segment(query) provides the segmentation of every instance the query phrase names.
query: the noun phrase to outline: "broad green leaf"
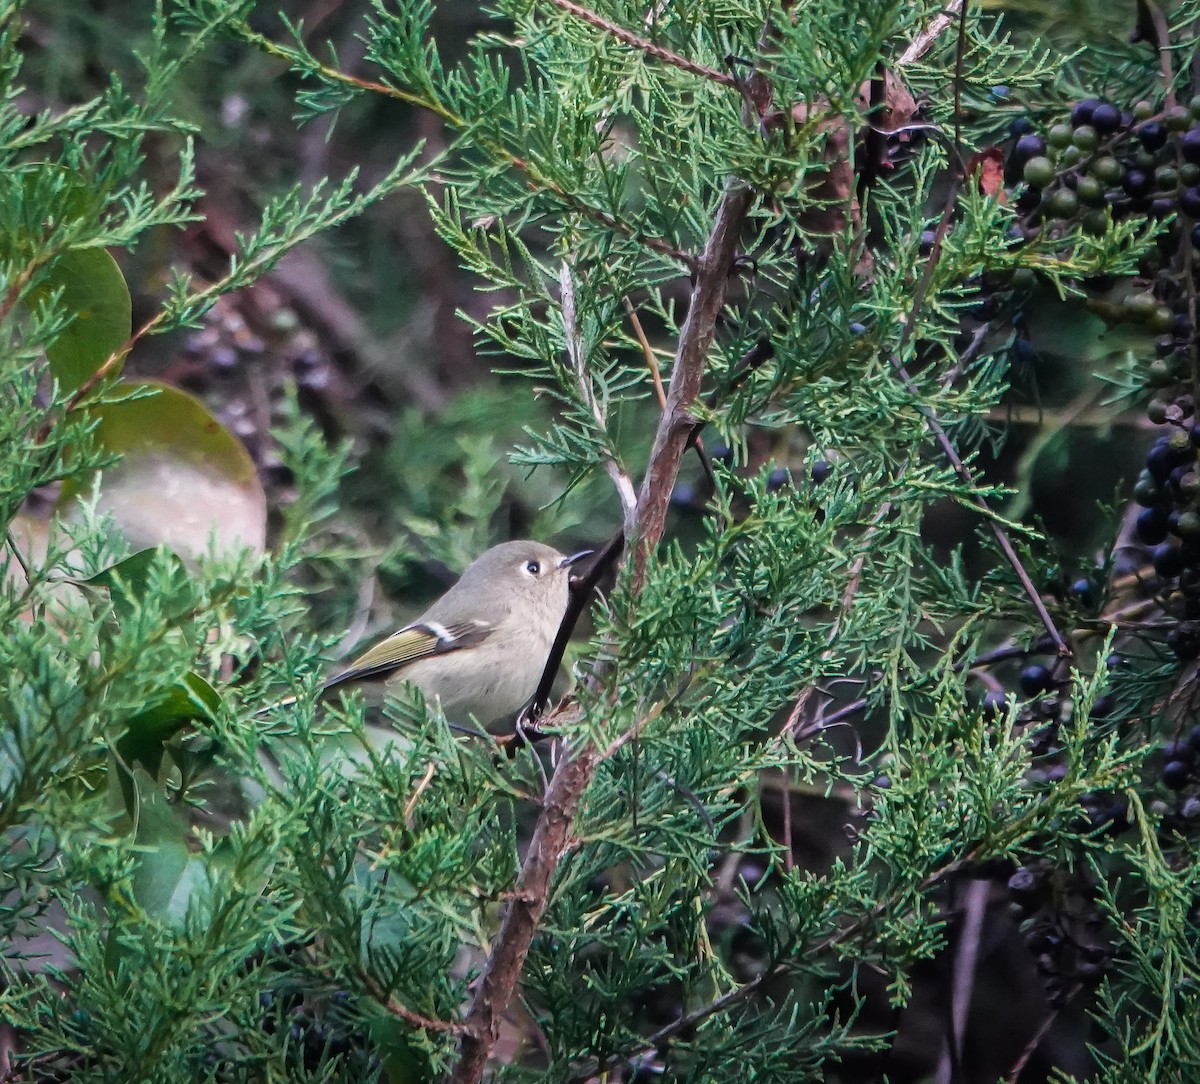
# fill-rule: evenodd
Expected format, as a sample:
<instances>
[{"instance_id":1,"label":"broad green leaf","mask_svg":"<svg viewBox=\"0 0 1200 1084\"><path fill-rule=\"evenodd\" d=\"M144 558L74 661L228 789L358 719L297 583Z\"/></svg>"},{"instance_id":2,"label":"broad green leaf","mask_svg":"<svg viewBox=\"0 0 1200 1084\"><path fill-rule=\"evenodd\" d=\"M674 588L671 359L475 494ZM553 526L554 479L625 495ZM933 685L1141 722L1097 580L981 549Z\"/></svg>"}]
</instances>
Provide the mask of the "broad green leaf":
<instances>
[{"instance_id":1,"label":"broad green leaf","mask_svg":"<svg viewBox=\"0 0 1200 1084\"><path fill-rule=\"evenodd\" d=\"M173 573L187 575L182 560L164 545L141 550L91 576L82 583L108 590L115 609L119 615L128 612L131 605L144 596L149 588L151 570L157 563L162 564Z\"/></svg>"},{"instance_id":2,"label":"broad green leaf","mask_svg":"<svg viewBox=\"0 0 1200 1084\"><path fill-rule=\"evenodd\" d=\"M117 743L117 750L125 764L132 766L136 762L141 764L153 775L158 776L163 752L163 744L188 723L197 719L210 718L220 704L220 697L206 681L195 673L188 673L157 703L129 719L126 732Z\"/></svg>"},{"instance_id":3,"label":"broad green leaf","mask_svg":"<svg viewBox=\"0 0 1200 1084\"><path fill-rule=\"evenodd\" d=\"M188 561L208 551L210 539L222 550L246 547L261 553L265 545L266 499L249 454L237 438L215 419L199 399L176 388L155 382L127 386L132 398L95 407L97 439L105 450L121 455L120 461L102 473L98 508L112 516L125 538L135 547L167 546ZM87 489L86 482L66 487L64 497L71 500Z\"/></svg>"},{"instance_id":4,"label":"broad green leaf","mask_svg":"<svg viewBox=\"0 0 1200 1084\"><path fill-rule=\"evenodd\" d=\"M60 385L70 390L80 387L113 355L122 351L132 334L131 301L127 284L113 257L104 249L76 249L63 252L53 264L48 277L34 294L34 300L45 300L57 291L60 305L71 318L70 324L46 350L50 368ZM112 372L119 372L119 361Z\"/></svg>"},{"instance_id":5,"label":"broad green leaf","mask_svg":"<svg viewBox=\"0 0 1200 1084\"><path fill-rule=\"evenodd\" d=\"M163 792L145 770L138 768L133 773L138 795L136 841L140 858L132 880L133 899L152 917L172 923L182 922L190 907L207 899L211 885L210 869L203 857L192 854L187 845L187 823L180 810L169 802Z\"/></svg>"},{"instance_id":6,"label":"broad green leaf","mask_svg":"<svg viewBox=\"0 0 1200 1084\"><path fill-rule=\"evenodd\" d=\"M62 387L71 392L81 386L114 354L119 355L132 334L131 300L127 284L114 258L105 249L72 244L77 223L90 232L101 216L104 196L91 178L58 163L34 162L0 179L0 256L17 264L27 263L31 270L40 267L41 274L24 299L32 308L47 304L53 297L69 322L66 328L45 350L51 371Z\"/></svg>"}]
</instances>

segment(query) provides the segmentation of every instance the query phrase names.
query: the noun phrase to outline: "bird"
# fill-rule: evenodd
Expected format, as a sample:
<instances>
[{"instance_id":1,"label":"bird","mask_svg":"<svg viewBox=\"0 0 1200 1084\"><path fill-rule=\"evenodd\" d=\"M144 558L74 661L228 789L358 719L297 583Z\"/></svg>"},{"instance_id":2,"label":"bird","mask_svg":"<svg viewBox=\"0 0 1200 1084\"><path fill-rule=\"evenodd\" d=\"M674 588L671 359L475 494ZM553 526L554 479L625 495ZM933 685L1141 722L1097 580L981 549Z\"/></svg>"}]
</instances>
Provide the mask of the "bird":
<instances>
[{"instance_id":1,"label":"bird","mask_svg":"<svg viewBox=\"0 0 1200 1084\"><path fill-rule=\"evenodd\" d=\"M420 689L428 702L436 702L448 719L464 721L469 717L487 727L513 716L533 695L568 605L570 569L593 550L565 555L550 546L535 541L521 540L502 543L485 551L469 565L458 580L418 618L378 642L324 682L322 691L363 681L408 682Z\"/></svg>"}]
</instances>

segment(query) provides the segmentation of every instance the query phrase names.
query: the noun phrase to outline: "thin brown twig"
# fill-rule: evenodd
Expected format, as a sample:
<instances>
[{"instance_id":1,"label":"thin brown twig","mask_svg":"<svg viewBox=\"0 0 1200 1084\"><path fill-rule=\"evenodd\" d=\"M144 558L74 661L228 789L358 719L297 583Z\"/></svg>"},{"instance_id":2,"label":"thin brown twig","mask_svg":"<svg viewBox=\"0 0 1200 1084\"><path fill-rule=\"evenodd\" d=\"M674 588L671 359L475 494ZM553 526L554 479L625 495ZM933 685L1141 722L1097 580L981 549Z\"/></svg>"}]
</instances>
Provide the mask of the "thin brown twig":
<instances>
[{"instance_id":1,"label":"thin brown twig","mask_svg":"<svg viewBox=\"0 0 1200 1084\"><path fill-rule=\"evenodd\" d=\"M638 49L671 66L724 86L737 86L737 81L730 75L698 63L653 43L583 7L568 0L550 0L554 5L626 44Z\"/></svg>"},{"instance_id":2,"label":"thin brown twig","mask_svg":"<svg viewBox=\"0 0 1200 1084\"><path fill-rule=\"evenodd\" d=\"M916 317L931 285L934 271L939 261L959 191L966 178L960 173L951 183L926 264L915 291L913 302L903 328L892 360L893 368L913 398L916 409L921 413L936 441L955 472L968 487L972 495L972 503L983 513L1002 552L1013 569L1044 627L1054 643L1060 658L1070 657L1071 650L1055 624L1005 530L995 519L986 501L976 490L974 477L961 459L933 410L922 402L912 379L902 361L904 350L916 325Z\"/></svg>"},{"instance_id":3,"label":"thin brown twig","mask_svg":"<svg viewBox=\"0 0 1200 1084\"><path fill-rule=\"evenodd\" d=\"M551 882L561 860L572 842L571 833L574 817L594 772L596 749L586 745L564 756L555 767L515 890L505 908L503 920L477 984L462 1030L458 1061L448 1078L451 1084L476 1084L481 1080L492 1049L499 1038L501 1022L514 995L529 948L549 901Z\"/></svg>"},{"instance_id":4,"label":"thin brown twig","mask_svg":"<svg viewBox=\"0 0 1200 1084\"><path fill-rule=\"evenodd\" d=\"M961 129L962 107L962 88L966 46L967 9L965 4L959 6L958 29L953 84L954 140L955 150L959 160L962 161L962 142Z\"/></svg>"},{"instance_id":5,"label":"thin brown twig","mask_svg":"<svg viewBox=\"0 0 1200 1084\"><path fill-rule=\"evenodd\" d=\"M1046 1017L1023 1049L1006 1078L1007 1084L1016 1084L1029 1061L1059 1017L1059 1010L1052 1010Z\"/></svg>"},{"instance_id":6,"label":"thin brown twig","mask_svg":"<svg viewBox=\"0 0 1200 1084\"><path fill-rule=\"evenodd\" d=\"M632 592L637 595L645 581L651 551L663 534L670 496L682 457L690 442L697 420L690 410L699 395L706 356L715 334L717 320L723 307L727 283L741 231L754 198L753 189L736 178L730 178L718 208L710 237L699 260L686 318L682 326L667 402L656 430L648 470L639 493L634 529L631 538Z\"/></svg>"},{"instance_id":7,"label":"thin brown twig","mask_svg":"<svg viewBox=\"0 0 1200 1084\"><path fill-rule=\"evenodd\" d=\"M587 367L582 335L577 320L574 272L571 263L565 259L561 263L559 280L561 308L566 349L580 394L601 429L607 432L607 420L603 404L597 397ZM621 503L625 523L630 522L636 503L633 483L614 453L604 457L604 467L613 483Z\"/></svg>"},{"instance_id":8,"label":"thin brown twig","mask_svg":"<svg viewBox=\"0 0 1200 1084\"><path fill-rule=\"evenodd\" d=\"M403 820L406 826L411 829L413 825L412 817L416 804L433 779L436 768L436 762L431 760L421 780L406 803L403 813Z\"/></svg>"},{"instance_id":9,"label":"thin brown twig","mask_svg":"<svg viewBox=\"0 0 1200 1084\"><path fill-rule=\"evenodd\" d=\"M460 1034L464 1031L465 1024L455 1021L446 1021L425 1016L403 1005L390 996L379 982L367 970L359 968L359 977L373 998L390 1013L417 1029L441 1033Z\"/></svg>"},{"instance_id":10,"label":"thin brown twig","mask_svg":"<svg viewBox=\"0 0 1200 1084\"><path fill-rule=\"evenodd\" d=\"M962 913L962 921L953 965L952 990L950 1009L950 1032L946 1037L938 1069L937 1084L953 1084L961 1069L967 1022L974 989L982 931L991 885L987 880L973 879L967 887Z\"/></svg>"},{"instance_id":11,"label":"thin brown twig","mask_svg":"<svg viewBox=\"0 0 1200 1084\"><path fill-rule=\"evenodd\" d=\"M32 585L33 579L30 568L11 529L6 531L6 542L9 549L20 566L25 577L27 584Z\"/></svg>"},{"instance_id":12,"label":"thin brown twig","mask_svg":"<svg viewBox=\"0 0 1200 1084\"><path fill-rule=\"evenodd\" d=\"M660 368L652 346L645 333L632 301L626 295L622 300L635 335L641 347L654 386L660 409L665 408L666 404L666 394L662 380Z\"/></svg>"},{"instance_id":13,"label":"thin brown twig","mask_svg":"<svg viewBox=\"0 0 1200 1084\"><path fill-rule=\"evenodd\" d=\"M912 63L921 58L932 46L938 37L954 24L959 13L963 7L963 0L948 0L943 9L913 41L904 51L897 60L895 65L898 69Z\"/></svg>"},{"instance_id":14,"label":"thin brown twig","mask_svg":"<svg viewBox=\"0 0 1200 1084\"><path fill-rule=\"evenodd\" d=\"M892 502L886 501L875 515L872 525L864 536L861 551L853 562L850 575L843 593L839 612L832 624L826 640L828 645L821 654L821 662L829 661L834 652L834 643L840 633L842 622L848 614L859 585L866 554L865 544L878 530L879 523L891 512ZM779 739L794 733L804 709L814 690L811 685L802 690L780 732Z\"/></svg>"}]
</instances>

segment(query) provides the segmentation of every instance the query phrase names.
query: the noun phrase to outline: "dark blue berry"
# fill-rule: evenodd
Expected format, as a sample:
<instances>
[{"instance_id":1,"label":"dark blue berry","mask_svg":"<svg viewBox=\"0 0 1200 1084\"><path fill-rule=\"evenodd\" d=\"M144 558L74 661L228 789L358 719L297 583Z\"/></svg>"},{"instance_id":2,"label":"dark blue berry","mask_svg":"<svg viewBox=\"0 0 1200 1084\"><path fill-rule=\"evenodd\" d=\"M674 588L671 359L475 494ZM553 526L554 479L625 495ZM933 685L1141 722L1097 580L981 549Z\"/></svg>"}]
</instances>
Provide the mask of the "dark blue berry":
<instances>
[{"instance_id":1,"label":"dark blue berry","mask_svg":"<svg viewBox=\"0 0 1200 1084\"><path fill-rule=\"evenodd\" d=\"M1179 205L1184 213L1193 218L1200 218L1200 188L1194 187L1189 187L1182 192L1179 197Z\"/></svg>"},{"instance_id":2,"label":"dark blue berry","mask_svg":"<svg viewBox=\"0 0 1200 1084\"><path fill-rule=\"evenodd\" d=\"M776 468L769 474L766 487L768 492L774 492L790 484L791 480L790 472L785 468Z\"/></svg>"},{"instance_id":3,"label":"dark blue berry","mask_svg":"<svg viewBox=\"0 0 1200 1084\"><path fill-rule=\"evenodd\" d=\"M1070 120L1073 126L1077 127L1091 123L1094 109L1101 104L1099 100L1094 98L1088 98L1078 103L1073 107Z\"/></svg>"},{"instance_id":4,"label":"dark blue berry","mask_svg":"<svg viewBox=\"0 0 1200 1084\"><path fill-rule=\"evenodd\" d=\"M1007 700L1005 692L999 689L991 689L986 693L981 702L981 710L986 714L992 716L999 716L1006 710Z\"/></svg>"},{"instance_id":5,"label":"dark blue berry","mask_svg":"<svg viewBox=\"0 0 1200 1084\"><path fill-rule=\"evenodd\" d=\"M1175 453L1164 438L1155 443L1147 455L1146 468L1150 475L1159 482L1166 482L1171 472L1178 463Z\"/></svg>"},{"instance_id":6,"label":"dark blue berry","mask_svg":"<svg viewBox=\"0 0 1200 1084\"><path fill-rule=\"evenodd\" d=\"M1184 564L1179 546L1169 542L1164 542L1155 546L1152 555L1152 561L1156 574L1165 579L1171 579L1179 575L1183 568Z\"/></svg>"},{"instance_id":7,"label":"dark blue berry","mask_svg":"<svg viewBox=\"0 0 1200 1084\"><path fill-rule=\"evenodd\" d=\"M1019 686L1023 694L1028 697L1036 696L1051 689L1053 684L1052 675L1048 668L1040 664L1032 664L1021 670L1019 677Z\"/></svg>"},{"instance_id":8,"label":"dark blue berry","mask_svg":"<svg viewBox=\"0 0 1200 1084\"><path fill-rule=\"evenodd\" d=\"M1179 144L1181 153L1185 161L1195 164L1200 164L1200 128L1194 127L1184 133Z\"/></svg>"},{"instance_id":9,"label":"dark blue berry","mask_svg":"<svg viewBox=\"0 0 1200 1084\"><path fill-rule=\"evenodd\" d=\"M1166 143L1168 134L1164 125L1156 121L1147 121L1138 127L1137 134L1143 146L1148 150L1153 152L1162 148Z\"/></svg>"},{"instance_id":10,"label":"dark blue berry","mask_svg":"<svg viewBox=\"0 0 1200 1084\"><path fill-rule=\"evenodd\" d=\"M1181 761L1173 760L1165 764L1162 771L1162 782L1169 788L1173 790L1179 790L1187 786L1191 775L1191 769L1189 765Z\"/></svg>"},{"instance_id":11,"label":"dark blue berry","mask_svg":"<svg viewBox=\"0 0 1200 1084\"><path fill-rule=\"evenodd\" d=\"M1023 164L1033 158L1044 155L1046 151L1046 141L1039 135L1031 132L1020 137L1015 144L1013 153L1014 157L1019 164Z\"/></svg>"},{"instance_id":12,"label":"dark blue berry","mask_svg":"<svg viewBox=\"0 0 1200 1084\"><path fill-rule=\"evenodd\" d=\"M671 492L670 504L679 509L690 509L696 506L698 497L695 487L687 483L677 483Z\"/></svg>"},{"instance_id":13,"label":"dark blue berry","mask_svg":"<svg viewBox=\"0 0 1200 1084\"><path fill-rule=\"evenodd\" d=\"M1138 198L1146 196L1151 192L1153 185L1152 177L1147 171L1135 168L1127 171L1122 182L1122 187L1126 194L1132 198Z\"/></svg>"},{"instance_id":14,"label":"dark blue berry","mask_svg":"<svg viewBox=\"0 0 1200 1084\"><path fill-rule=\"evenodd\" d=\"M1100 133L1110 133L1117 130L1121 125L1122 118L1121 111L1114 105L1107 103L1100 103L1093 107L1090 122Z\"/></svg>"},{"instance_id":15,"label":"dark blue berry","mask_svg":"<svg viewBox=\"0 0 1200 1084\"><path fill-rule=\"evenodd\" d=\"M1043 886L1035 873L1025 867L1019 867L1009 878L1006 885L1010 898L1019 905L1028 909L1036 906L1040 901L1043 894Z\"/></svg>"},{"instance_id":16,"label":"dark blue berry","mask_svg":"<svg viewBox=\"0 0 1200 1084\"><path fill-rule=\"evenodd\" d=\"M1191 764L1195 756L1187 739L1169 740L1163 743L1162 752L1164 761L1180 760Z\"/></svg>"},{"instance_id":17,"label":"dark blue berry","mask_svg":"<svg viewBox=\"0 0 1200 1084\"><path fill-rule=\"evenodd\" d=\"M1185 662L1191 661L1200 656L1200 638L1195 631L1186 627L1181 627L1168 632L1167 641L1168 646L1179 660Z\"/></svg>"},{"instance_id":18,"label":"dark blue berry","mask_svg":"<svg viewBox=\"0 0 1200 1084\"><path fill-rule=\"evenodd\" d=\"M812 466L810 470L810 476L814 484L819 485L828 477L832 470L832 466L827 460L818 460Z\"/></svg>"},{"instance_id":19,"label":"dark blue berry","mask_svg":"<svg viewBox=\"0 0 1200 1084\"><path fill-rule=\"evenodd\" d=\"M1135 526L1135 534L1138 540L1146 545L1157 545L1165 540L1168 530L1168 514L1158 508L1147 508L1138 515Z\"/></svg>"},{"instance_id":20,"label":"dark blue berry","mask_svg":"<svg viewBox=\"0 0 1200 1084\"><path fill-rule=\"evenodd\" d=\"M867 329L862 323L857 322L853 322L848 325L849 332L855 336L865 334Z\"/></svg>"}]
</instances>

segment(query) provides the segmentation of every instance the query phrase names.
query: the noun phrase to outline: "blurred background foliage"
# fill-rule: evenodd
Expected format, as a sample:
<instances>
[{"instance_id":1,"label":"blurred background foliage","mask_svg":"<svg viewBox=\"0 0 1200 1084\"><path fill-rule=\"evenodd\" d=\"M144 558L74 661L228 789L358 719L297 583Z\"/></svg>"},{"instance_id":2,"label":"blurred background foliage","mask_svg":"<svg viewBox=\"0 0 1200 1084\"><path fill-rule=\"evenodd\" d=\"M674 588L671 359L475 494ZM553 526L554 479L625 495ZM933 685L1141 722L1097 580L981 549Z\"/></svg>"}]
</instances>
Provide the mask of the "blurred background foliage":
<instances>
[{"instance_id":1,"label":"blurred background foliage","mask_svg":"<svg viewBox=\"0 0 1200 1084\"><path fill-rule=\"evenodd\" d=\"M620 514L599 476L563 498L560 479L506 465L527 424L537 428L552 416L530 417L525 385L504 376L522 362L478 347L467 318L482 319L493 302L435 235L421 194L408 188L289 256L268 280L218 306L205 329L144 342L127 362L127 371L199 393L252 453L268 487L288 487L268 431L293 380L301 404L330 438L351 440L355 469L345 480L339 528L362 561L352 574L314 594L318 624L342 628L363 599L352 580L378 578L371 631L418 607L488 542L527 535L556 539L567 549L609 536ZM183 234L167 228L122 259L133 297L135 327L152 309L170 265L182 262L214 277L221 272L239 230L254 221L267 198L288 185L361 169L361 187L380 177L403 151L424 138L431 154L442 145L438 121L401 103L368 97L301 127L293 119L298 83L275 61L226 40L188 70L174 95L176 110L205 133L197 152L201 219ZM1063 301L1046 289L1026 305L1027 326L1011 343L1013 394L994 420L997 438L987 474L1019 490L1008 512L1043 526L1075 571L1093 566L1098 548L1111 538L1117 498L1132 482L1148 427L1139 413L1106 411L1093 377L1152 350L1152 334L1120 324L1109 326L1080 299ZM26 30L30 108L83 101L99 92L113 74L132 78L130 45L149 33L142 4L96 0L36 4ZM989 3L982 7L1031 45L1128 53L1134 10L1093 0ZM362 10L347 0L292 0L258 7L253 25L277 36L282 16L302 26L308 44L332 43L343 70L358 71ZM475 4L449 0L436 6L432 29L449 58L488 22ZM804 434L748 432L747 475L771 457L781 468L800 465L808 447ZM929 538L950 549L970 530L970 516L949 505L924 526ZM697 466L687 464L673 532L686 538L696 526L691 486L703 487ZM1040 103L1025 96L1011 114L1039 116ZM646 435L650 407L645 418L631 419L626 431Z\"/></svg>"}]
</instances>

